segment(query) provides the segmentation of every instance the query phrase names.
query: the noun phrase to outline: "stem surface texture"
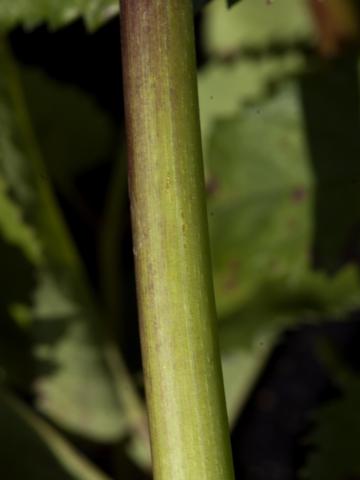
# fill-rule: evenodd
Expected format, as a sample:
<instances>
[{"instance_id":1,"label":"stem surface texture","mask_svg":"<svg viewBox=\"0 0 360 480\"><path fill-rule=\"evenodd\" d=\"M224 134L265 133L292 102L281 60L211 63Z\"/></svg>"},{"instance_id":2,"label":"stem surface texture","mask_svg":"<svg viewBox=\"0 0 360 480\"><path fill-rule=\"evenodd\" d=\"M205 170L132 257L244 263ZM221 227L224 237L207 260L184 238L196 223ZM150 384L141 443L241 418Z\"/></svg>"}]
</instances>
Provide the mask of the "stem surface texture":
<instances>
[{"instance_id":1,"label":"stem surface texture","mask_svg":"<svg viewBox=\"0 0 360 480\"><path fill-rule=\"evenodd\" d=\"M230 480L234 479L230 448L229 435L216 326L216 315L211 271L197 92L192 0L121 0L121 27L129 170L129 181L142 348L155 480Z\"/></svg>"}]
</instances>

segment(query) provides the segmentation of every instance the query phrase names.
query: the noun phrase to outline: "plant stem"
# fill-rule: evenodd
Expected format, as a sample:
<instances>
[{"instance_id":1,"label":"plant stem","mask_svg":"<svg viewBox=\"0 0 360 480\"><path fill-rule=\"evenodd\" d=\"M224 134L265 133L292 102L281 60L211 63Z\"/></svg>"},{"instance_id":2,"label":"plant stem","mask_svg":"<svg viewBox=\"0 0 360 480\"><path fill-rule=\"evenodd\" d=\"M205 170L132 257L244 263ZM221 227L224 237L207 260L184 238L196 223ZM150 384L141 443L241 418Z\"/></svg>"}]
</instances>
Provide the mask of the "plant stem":
<instances>
[{"instance_id":1,"label":"plant stem","mask_svg":"<svg viewBox=\"0 0 360 480\"><path fill-rule=\"evenodd\" d=\"M233 480L233 472L216 326L216 318L210 259L198 107L192 6L190 0L121 0L121 26L126 116L129 160L129 181L143 359L152 448L155 480Z\"/></svg>"}]
</instances>

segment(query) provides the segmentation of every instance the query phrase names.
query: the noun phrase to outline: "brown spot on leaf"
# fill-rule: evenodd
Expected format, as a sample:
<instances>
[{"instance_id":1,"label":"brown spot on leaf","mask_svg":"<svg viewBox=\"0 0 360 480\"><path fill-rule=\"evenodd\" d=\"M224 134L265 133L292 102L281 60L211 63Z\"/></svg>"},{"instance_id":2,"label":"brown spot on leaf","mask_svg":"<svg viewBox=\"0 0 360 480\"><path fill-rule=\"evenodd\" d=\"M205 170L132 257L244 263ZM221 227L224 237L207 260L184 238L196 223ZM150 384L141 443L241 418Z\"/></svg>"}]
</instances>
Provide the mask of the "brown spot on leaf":
<instances>
[{"instance_id":1,"label":"brown spot on leaf","mask_svg":"<svg viewBox=\"0 0 360 480\"><path fill-rule=\"evenodd\" d=\"M291 197L294 203L299 203L303 201L306 197L307 194L305 188L302 186L298 186L300 187L296 187L291 194Z\"/></svg>"}]
</instances>

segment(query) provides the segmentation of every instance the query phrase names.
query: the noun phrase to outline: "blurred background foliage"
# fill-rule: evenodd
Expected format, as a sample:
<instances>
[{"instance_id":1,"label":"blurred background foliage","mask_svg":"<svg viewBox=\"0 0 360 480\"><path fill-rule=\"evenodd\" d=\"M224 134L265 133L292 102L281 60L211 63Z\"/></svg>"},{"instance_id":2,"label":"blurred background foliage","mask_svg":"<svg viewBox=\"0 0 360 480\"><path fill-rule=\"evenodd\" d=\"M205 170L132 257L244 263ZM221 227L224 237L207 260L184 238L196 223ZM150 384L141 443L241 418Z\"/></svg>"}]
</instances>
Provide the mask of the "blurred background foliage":
<instances>
[{"instance_id":1,"label":"blurred background foliage","mask_svg":"<svg viewBox=\"0 0 360 480\"><path fill-rule=\"evenodd\" d=\"M195 1L200 109L207 184L208 208L222 359L237 478L252 480L355 480L360 478L360 434L359 393L360 218L359 6L355 0L249 0L239 1ZM1 0L0 11L0 477L8 480L24 478L65 480L148 479L151 471L138 336L124 144L117 1L111 0L53 1Z\"/></svg>"}]
</instances>

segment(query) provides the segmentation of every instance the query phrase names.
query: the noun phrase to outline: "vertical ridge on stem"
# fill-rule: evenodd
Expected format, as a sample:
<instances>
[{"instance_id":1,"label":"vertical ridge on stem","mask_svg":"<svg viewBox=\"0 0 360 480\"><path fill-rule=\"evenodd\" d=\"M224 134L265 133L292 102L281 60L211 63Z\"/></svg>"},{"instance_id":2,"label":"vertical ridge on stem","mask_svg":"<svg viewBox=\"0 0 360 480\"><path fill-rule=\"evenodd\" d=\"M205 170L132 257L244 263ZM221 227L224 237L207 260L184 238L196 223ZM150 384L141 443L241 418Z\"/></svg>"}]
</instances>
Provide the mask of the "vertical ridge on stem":
<instances>
[{"instance_id":1,"label":"vertical ridge on stem","mask_svg":"<svg viewBox=\"0 0 360 480\"><path fill-rule=\"evenodd\" d=\"M221 367L216 328L216 318L209 245L197 93L192 4L190 0L121 0L121 27L126 120L129 166L129 181L142 348L155 480L232 480L233 473Z\"/></svg>"}]
</instances>

